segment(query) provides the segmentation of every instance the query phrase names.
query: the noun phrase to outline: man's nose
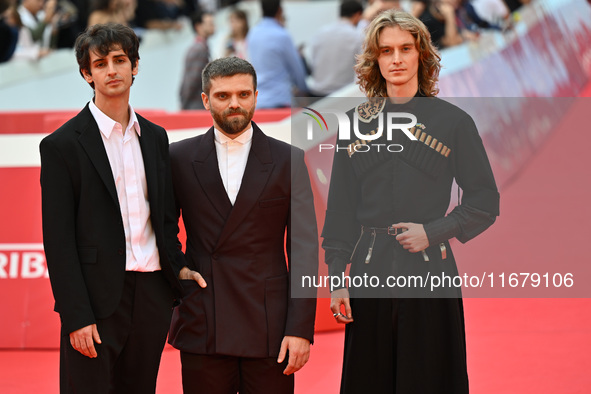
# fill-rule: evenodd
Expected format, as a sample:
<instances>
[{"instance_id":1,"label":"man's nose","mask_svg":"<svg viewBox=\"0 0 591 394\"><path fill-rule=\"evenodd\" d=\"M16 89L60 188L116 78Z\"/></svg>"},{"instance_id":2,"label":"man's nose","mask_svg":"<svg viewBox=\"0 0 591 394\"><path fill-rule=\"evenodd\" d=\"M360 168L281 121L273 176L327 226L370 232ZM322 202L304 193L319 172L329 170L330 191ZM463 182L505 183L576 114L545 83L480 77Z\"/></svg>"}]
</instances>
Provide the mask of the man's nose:
<instances>
[{"instance_id":1,"label":"man's nose","mask_svg":"<svg viewBox=\"0 0 591 394\"><path fill-rule=\"evenodd\" d=\"M230 108L239 108L240 106L238 99L238 97L233 95L234 96L231 96L229 104Z\"/></svg>"},{"instance_id":2,"label":"man's nose","mask_svg":"<svg viewBox=\"0 0 591 394\"><path fill-rule=\"evenodd\" d=\"M112 75L116 73L115 66L114 62L110 61L107 64L107 71L109 75Z\"/></svg>"}]
</instances>

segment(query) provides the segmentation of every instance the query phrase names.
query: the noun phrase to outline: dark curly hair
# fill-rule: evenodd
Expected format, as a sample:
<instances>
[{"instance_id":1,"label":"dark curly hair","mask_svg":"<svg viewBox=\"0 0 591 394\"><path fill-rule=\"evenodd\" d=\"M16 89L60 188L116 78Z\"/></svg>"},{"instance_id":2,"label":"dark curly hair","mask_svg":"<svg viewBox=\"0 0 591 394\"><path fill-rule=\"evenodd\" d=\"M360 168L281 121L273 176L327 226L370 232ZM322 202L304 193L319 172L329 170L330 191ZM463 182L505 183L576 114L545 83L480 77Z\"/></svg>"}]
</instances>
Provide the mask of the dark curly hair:
<instances>
[{"instance_id":1,"label":"dark curly hair","mask_svg":"<svg viewBox=\"0 0 591 394\"><path fill-rule=\"evenodd\" d=\"M129 27L121 24L110 23L98 24L89 27L77 37L75 44L75 51L80 73L84 77L83 70L90 74L90 52L93 51L102 56L106 56L110 51L121 48L128 57L133 67L139 60L139 39L133 30ZM94 90L94 81L90 85Z\"/></svg>"}]
</instances>

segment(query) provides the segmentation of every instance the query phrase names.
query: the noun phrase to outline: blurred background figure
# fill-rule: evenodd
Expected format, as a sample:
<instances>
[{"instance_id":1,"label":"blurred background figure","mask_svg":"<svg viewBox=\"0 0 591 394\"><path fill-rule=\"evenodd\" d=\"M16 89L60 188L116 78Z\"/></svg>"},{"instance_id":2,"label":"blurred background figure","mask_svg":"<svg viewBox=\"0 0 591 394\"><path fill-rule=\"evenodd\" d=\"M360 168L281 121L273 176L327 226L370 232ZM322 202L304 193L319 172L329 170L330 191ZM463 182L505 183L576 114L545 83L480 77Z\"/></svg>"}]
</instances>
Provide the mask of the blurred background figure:
<instances>
[{"instance_id":1,"label":"blurred background figure","mask_svg":"<svg viewBox=\"0 0 591 394\"><path fill-rule=\"evenodd\" d=\"M306 75L304 63L289 34L284 27L285 20L280 0L261 0L263 19L249 31L247 38L247 44L249 59L257 72L258 90L257 109L289 107L293 96L292 88L296 89L295 95L304 96L308 94L308 89L305 81Z\"/></svg>"},{"instance_id":2,"label":"blurred background figure","mask_svg":"<svg viewBox=\"0 0 591 394\"><path fill-rule=\"evenodd\" d=\"M210 53L207 39L215 33L214 18L212 14L205 12L196 12L191 16L192 25L196 34L195 41L189 49L185 58L185 66L181 83L180 93L181 109L185 110L192 109L205 109L201 97L202 89L202 72L204 68L210 60Z\"/></svg>"},{"instance_id":3,"label":"blurred background figure","mask_svg":"<svg viewBox=\"0 0 591 394\"><path fill-rule=\"evenodd\" d=\"M310 93L315 96L326 96L350 84L355 82L355 55L361 53L363 37L357 26L362 17L363 9L362 5L356 0L344 0L340 6L340 20L321 29L313 39L310 45L310 57L308 63L311 70L312 80L310 84Z\"/></svg>"},{"instance_id":4,"label":"blurred background figure","mask_svg":"<svg viewBox=\"0 0 591 394\"><path fill-rule=\"evenodd\" d=\"M510 25L510 12L509 8L504 0L471 0L466 3L466 8L469 14L478 25L484 28L494 28L501 29Z\"/></svg>"},{"instance_id":5,"label":"blurred background figure","mask_svg":"<svg viewBox=\"0 0 591 394\"><path fill-rule=\"evenodd\" d=\"M179 19L185 14L185 4L183 0L139 0L136 10L136 14L135 25L140 28L166 30L174 29L175 30L179 30L182 28L182 24Z\"/></svg>"},{"instance_id":6,"label":"blurred background figure","mask_svg":"<svg viewBox=\"0 0 591 394\"><path fill-rule=\"evenodd\" d=\"M129 25L134 19L137 6L137 0L95 0L93 9L88 18L88 26L91 26L95 24L102 24L111 22L125 25Z\"/></svg>"},{"instance_id":7,"label":"blurred background figure","mask_svg":"<svg viewBox=\"0 0 591 394\"><path fill-rule=\"evenodd\" d=\"M58 0L55 19L55 25L53 41L54 43L53 48L73 48L76 38L83 30L79 29L78 24L79 13L76 5L69 0Z\"/></svg>"},{"instance_id":8,"label":"blurred background figure","mask_svg":"<svg viewBox=\"0 0 591 394\"><path fill-rule=\"evenodd\" d=\"M367 5L364 10L361 20L358 25L358 29L364 33L365 29L374 18L380 13L387 10L392 9L403 9L399 0L368 0Z\"/></svg>"},{"instance_id":9,"label":"blurred background figure","mask_svg":"<svg viewBox=\"0 0 591 394\"><path fill-rule=\"evenodd\" d=\"M247 49L246 38L249 30L248 17L245 11L238 9L233 9L229 16L229 20L231 32L227 40L224 55L226 57L231 56L235 56L243 59L247 59Z\"/></svg>"},{"instance_id":10,"label":"blurred background figure","mask_svg":"<svg viewBox=\"0 0 591 394\"><path fill-rule=\"evenodd\" d=\"M430 0L412 0L410 6L410 8L409 13L414 16L414 17L419 18L421 14L425 11L426 7L430 4Z\"/></svg>"},{"instance_id":11,"label":"blurred background figure","mask_svg":"<svg viewBox=\"0 0 591 394\"><path fill-rule=\"evenodd\" d=\"M10 0L0 0L0 63L10 60L15 51L19 35L19 31L17 27L9 21L11 9L14 9Z\"/></svg>"},{"instance_id":12,"label":"blurred background figure","mask_svg":"<svg viewBox=\"0 0 591 394\"><path fill-rule=\"evenodd\" d=\"M21 4L18 8L18 12L23 25L30 30L34 42L38 43L45 48L49 48L51 44L54 29L58 20L55 18L57 9L57 0L22 0Z\"/></svg>"},{"instance_id":13,"label":"blurred background figure","mask_svg":"<svg viewBox=\"0 0 591 394\"><path fill-rule=\"evenodd\" d=\"M66 0L56 1L58 0L22 0L21 4L18 8L21 23L30 30L34 42L39 43L42 48L69 48L73 47L74 42L80 31L77 24L78 14L76 6L72 3Z\"/></svg>"},{"instance_id":14,"label":"blurred background figure","mask_svg":"<svg viewBox=\"0 0 591 394\"><path fill-rule=\"evenodd\" d=\"M431 39L434 45L440 49L461 44L464 40L460 31L457 20L456 13L460 6L460 0L438 0L426 3L421 14L418 17L427 27L431 35Z\"/></svg>"},{"instance_id":15,"label":"blurred background figure","mask_svg":"<svg viewBox=\"0 0 591 394\"><path fill-rule=\"evenodd\" d=\"M517 10L522 6L530 3L532 1L530 0L504 0L511 13Z\"/></svg>"},{"instance_id":16,"label":"blurred background figure","mask_svg":"<svg viewBox=\"0 0 591 394\"><path fill-rule=\"evenodd\" d=\"M24 26L21 20L20 15L15 6L10 6L4 13L4 19L16 32L18 38L11 59L37 60L47 55L52 51L48 48L42 47L40 42L35 42L31 32L28 28Z\"/></svg>"}]
</instances>

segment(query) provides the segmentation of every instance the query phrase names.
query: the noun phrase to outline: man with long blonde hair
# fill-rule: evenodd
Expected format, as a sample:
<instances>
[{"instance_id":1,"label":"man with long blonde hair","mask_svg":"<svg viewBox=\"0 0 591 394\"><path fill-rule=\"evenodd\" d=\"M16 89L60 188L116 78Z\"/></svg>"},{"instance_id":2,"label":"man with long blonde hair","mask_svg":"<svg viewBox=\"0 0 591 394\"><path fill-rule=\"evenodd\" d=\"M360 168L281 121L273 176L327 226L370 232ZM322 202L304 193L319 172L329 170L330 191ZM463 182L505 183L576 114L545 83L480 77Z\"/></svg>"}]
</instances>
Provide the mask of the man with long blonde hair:
<instances>
[{"instance_id":1,"label":"man with long blonde hair","mask_svg":"<svg viewBox=\"0 0 591 394\"><path fill-rule=\"evenodd\" d=\"M368 26L363 51L356 66L360 87L370 99L347 113L352 123L357 121L358 131L365 135L337 141L345 148L335 151L325 223L322 236L332 287L331 309L337 322L346 324L345 345L341 393L388 393L455 394L468 393L468 383L463 308L460 289L451 285L433 289L421 285L430 277L459 277L449 241L453 237L464 243L487 229L499 214L499 196L492 171L473 119L459 108L435 97L440 66L440 58L423 23L405 12L390 10L378 15ZM405 132L383 132L383 123L406 117L413 120ZM447 214L454 179L464 192L456 207ZM350 262L349 282L340 282L334 278L342 278ZM357 278L371 278L370 284L359 285ZM397 126L409 121L404 118Z\"/></svg>"},{"instance_id":2,"label":"man with long blonde hair","mask_svg":"<svg viewBox=\"0 0 591 394\"><path fill-rule=\"evenodd\" d=\"M359 79L359 85L368 97L393 97L387 89L387 79L381 72L379 65L380 51L380 41L381 33L387 28L407 32L412 36L418 56L418 72L416 79L420 94L427 97L435 96L438 92L437 83L441 67L440 62L441 58L431 41L429 32L424 24L408 13L393 10L388 12L383 12L368 26L362 54L358 56L358 60L355 69Z\"/></svg>"}]
</instances>

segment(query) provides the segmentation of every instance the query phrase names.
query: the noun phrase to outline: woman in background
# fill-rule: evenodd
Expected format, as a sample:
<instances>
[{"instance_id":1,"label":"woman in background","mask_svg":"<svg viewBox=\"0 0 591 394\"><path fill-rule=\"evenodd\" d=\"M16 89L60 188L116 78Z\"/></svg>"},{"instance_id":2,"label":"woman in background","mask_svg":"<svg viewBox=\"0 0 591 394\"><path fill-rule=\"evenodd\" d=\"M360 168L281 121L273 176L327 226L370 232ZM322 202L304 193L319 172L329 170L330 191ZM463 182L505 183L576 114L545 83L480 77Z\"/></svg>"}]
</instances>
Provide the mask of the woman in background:
<instances>
[{"instance_id":1,"label":"woman in background","mask_svg":"<svg viewBox=\"0 0 591 394\"><path fill-rule=\"evenodd\" d=\"M243 59L247 59L246 37L249 30L248 19L246 12L239 9L234 9L231 13L229 17L231 32L228 38L224 55L226 57L231 56L235 56Z\"/></svg>"}]
</instances>

